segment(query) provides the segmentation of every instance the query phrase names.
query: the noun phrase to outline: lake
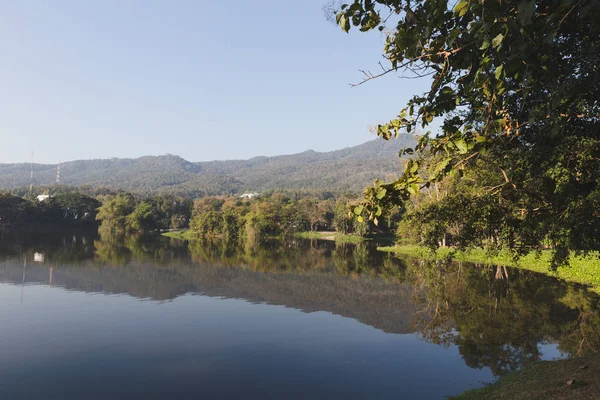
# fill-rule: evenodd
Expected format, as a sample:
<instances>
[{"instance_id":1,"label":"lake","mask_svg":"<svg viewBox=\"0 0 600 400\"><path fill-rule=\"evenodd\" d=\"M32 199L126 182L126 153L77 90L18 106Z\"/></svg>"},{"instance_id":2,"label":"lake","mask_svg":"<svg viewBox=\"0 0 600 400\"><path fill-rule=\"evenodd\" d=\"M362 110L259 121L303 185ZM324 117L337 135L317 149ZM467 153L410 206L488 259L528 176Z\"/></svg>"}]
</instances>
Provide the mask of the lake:
<instances>
[{"instance_id":1,"label":"lake","mask_svg":"<svg viewBox=\"0 0 600 400\"><path fill-rule=\"evenodd\" d=\"M377 243L347 244L296 239L256 245L208 241L191 243L162 237L98 237L95 233L58 233L44 234L1 234L0 248L0 399L180 398L339 399L441 399L494 381L500 376L533 361L581 355L600 347L600 305L598 297L581 286L568 284L534 273L493 267L398 258L376 250Z\"/></svg>"}]
</instances>

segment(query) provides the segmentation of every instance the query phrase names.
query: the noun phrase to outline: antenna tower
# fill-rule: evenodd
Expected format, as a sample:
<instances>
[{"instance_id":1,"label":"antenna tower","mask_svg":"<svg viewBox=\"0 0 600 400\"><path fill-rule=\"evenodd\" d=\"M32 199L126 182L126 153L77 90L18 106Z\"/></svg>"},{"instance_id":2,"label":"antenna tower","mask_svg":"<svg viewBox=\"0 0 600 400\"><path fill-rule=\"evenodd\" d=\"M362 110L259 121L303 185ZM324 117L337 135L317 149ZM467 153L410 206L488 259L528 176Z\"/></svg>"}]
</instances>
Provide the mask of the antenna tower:
<instances>
[{"instance_id":1,"label":"antenna tower","mask_svg":"<svg viewBox=\"0 0 600 400\"><path fill-rule=\"evenodd\" d=\"M31 195L33 191L33 177L34 179L33 170L34 151L33 149L32 152L31 156L30 173L30 186L29 190L30 194Z\"/></svg>"},{"instance_id":2,"label":"antenna tower","mask_svg":"<svg viewBox=\"0 0 600 400\"><path fill-rule=\"evenodd\" d=\"M60 161L57 165L57 169L56 182L57 185L60 185Z\"/></svg>"}]
</instances>

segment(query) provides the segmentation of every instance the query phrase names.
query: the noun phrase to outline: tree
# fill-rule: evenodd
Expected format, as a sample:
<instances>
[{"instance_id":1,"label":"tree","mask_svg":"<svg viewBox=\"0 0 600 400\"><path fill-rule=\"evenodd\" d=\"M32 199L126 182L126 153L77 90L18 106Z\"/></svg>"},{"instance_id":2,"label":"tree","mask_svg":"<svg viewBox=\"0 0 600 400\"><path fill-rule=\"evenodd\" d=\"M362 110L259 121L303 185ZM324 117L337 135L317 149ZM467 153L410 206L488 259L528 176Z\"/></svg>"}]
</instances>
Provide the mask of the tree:
<instances>
[{"instance_id":1,"label":"tree","mask_svg":"<svg viewBox=\"0 0 600 400\"><path fill-rule=\"evenodd\" d=\"M224 219L220 211L208 211L197 215L193 218L191 223L190 228L200 236L219 236L223 234Z\"/></svg>"},{"instance_id":2,"label":"tree","mask_svg":"<svg viewBox=\"0 0 600 400\"><path fill-rule=\"evenodd\" d=\"M101 229L105 231L115 231L124 232L126 229L127 216L133 211L135 203L133 197L129 194L118 194L118 195L110 197L104 201L102 205L98 208L98 212L96 219L101 222Z\"/></svg>"},{"instance_id":3,"label":"tree","mask_svg":"<svg viewBox=\"0 0 600 400\"><path fill-rule=\"evenodd\" d=\"M136 205L134 209L126 218L126 226L129 231L143 232L157 229L158 225L156 217L159 214L155 204L149 201L143 201Z\"/></svg>"},{"instance_id":4,"label":"tree","mask_svg":"<svg viewBox=\"0 0 600 400\"><path fill-rule=\"evenodd\" d=\"M181 229L186 227L191 216L192 208L193 204L192 200L177 196L166 194L162 194L154 198L153 202L156 204L156 217L157 227L160 229Z\"/></svg>"},{"instance_id":5,"label":"tree","mask_svg":"<svg viewBox=\"0 0 600 400\"><path fill-rule=\"evenodd\" d=\"M317 230L318 226L325 223L325 208L323 202L313 198L303 198L297 202L297 207L308 223L309 231L313 231Z\"/></svg>"},{"instance_id":6,"label":"tree","mask_svg":"<svg viewBox=\"0 0 600 400\"><path fill-rule=\"evenodd\" d=\"M100 201L88 196L75 192L67 192L57 194L43 202L43 205L51 209L54 208L58 210L61 218L65 219L81 221L82 222L94 222L96 218L97 210L101 205Z\"/></svg>"},{"instance_id":7,"label":"tree","mask_svg":"<svg viewBox=\"0 0 600 400\"><path fill-rule=\"evenodd\" d=\"M349 215L350 210L348 206L346 201L342 200L338 200L335 205L333 221L333 225L337 232L344 234L351 232L353 228L353 219Z\"/></svg>"},{"instance_id":8,"label":"tree","mask_svg":"<svg viewBox=\"0 0 600 400\"><path fill-rule=\"evenodd\" d=\"M14 223L34 219L37 213L36 207L30 202L22 198L6 193L0 193L0 224Z\"/></svg>"},{"instance_id":9,"label":"tree","mask_svg":"<svg viewBox=\"0 0 600 400\"><path fill-rule=\"evenodd\" d=\"M355 0L351 5L342 5L336 17L337 22L346 33L355 25L363 32L378 29L386 34L384 53L387 64L379 74L365 73L365 79L356 85L396 72L410 78L429 77L431 85L427 93L413 96L397 118L377 127L378 135L386 140L419 127L425 129L436 119L443 122L438 136L428 133L419 138L417 147L404 150L417 156L409 161L401 178L386 184L378 182L366 190L365 202L354 211L376 221L390 204L402 204L422 190L428 190L452 175L461 179L466 171L479 170L484 180L470 182L473 189L465 201L484 198L486 206L500 205L504 211L499 219L476 221L488 230L500 231L499 245L520 254L550 243L555 250L555 263L564 262L570 250L590 250L600 248L600 194L597 177L600 170L600 78L597 66L600 62L600 10L594 0L513 0L486 2L479 0L460 0L450 9L447 0ZM469 234L461 245L475 244L482 239ZM450 216L450 223L457 222Z\"/></svg>"}]
</instances>

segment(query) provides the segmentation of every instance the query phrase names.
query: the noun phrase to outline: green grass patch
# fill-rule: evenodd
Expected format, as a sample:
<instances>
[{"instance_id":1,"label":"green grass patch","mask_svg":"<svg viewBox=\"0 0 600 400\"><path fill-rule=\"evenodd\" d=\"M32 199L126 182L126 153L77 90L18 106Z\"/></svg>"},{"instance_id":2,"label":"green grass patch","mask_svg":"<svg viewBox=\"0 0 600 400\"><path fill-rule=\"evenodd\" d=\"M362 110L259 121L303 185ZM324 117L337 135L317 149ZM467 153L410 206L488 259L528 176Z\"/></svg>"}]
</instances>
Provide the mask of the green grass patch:
<instances>
[{"instance_id":1,"label":"green grass patch","mask_svg":"<svg viewBox=\"0 0 600 400\"><path fill-rule=\"evenodd\" d=\"M197 240L198 238L194 233L189 230L183 230L179 231L175 231L167 232L162 233L162 236L165 236L171 238L182 240Z\"/></svg>"},{"instance_id":2,"label":"green grass patch","mask_svg":"<svg viewBox=\"0 0 600 400\"><path fill-rule=\"evenodd\" d=\"M454 260L487 265L498 265L530 270L559 278L571 282L579 283L591 286L593 290L600 293L600 253L595 252L585 257L572 255L569 259L569 265L561 266L552 271L551 264L552 254L550 250L544 250L541 254L531 253L515 261L508 252L502 251L495 255L488 254L485 250L480 248L467 251L455 251L450 248L439 248L435 253L428 249L417 245L398 245L377 248L381 251L392 252L422 259L444 259L450 257Z\"/></svg>"},{"instance_id":3,"label":"green grass patch","mask_svg":"<svg viewBox=\"0 0 600 400\"><path fill-rule=\"evenodd\" d=\"M298 238L309 239L332 240L337 242L346 243L359 243L365 240L369 240L370 239L361 236L355 235L342 234L335 232L321 232L315 231L313 232L297 232L293 235Z\"/></svg>"},{"instance_id":4,"label":"green grass patch","mask_svg":"<svg viewBox=\"0 0 600 400\"><path fill-rule=\"evenodd\" d=\"M451 399L458 400L467 400L484 399L488 400L507 399L530 399L549 400L578 399L582 400L591 399L600 399L600 355L596 354L587 358L537 362L520 371L506 375L497 382L479 389L469 390Z\"/></svg>"}]
</instances>

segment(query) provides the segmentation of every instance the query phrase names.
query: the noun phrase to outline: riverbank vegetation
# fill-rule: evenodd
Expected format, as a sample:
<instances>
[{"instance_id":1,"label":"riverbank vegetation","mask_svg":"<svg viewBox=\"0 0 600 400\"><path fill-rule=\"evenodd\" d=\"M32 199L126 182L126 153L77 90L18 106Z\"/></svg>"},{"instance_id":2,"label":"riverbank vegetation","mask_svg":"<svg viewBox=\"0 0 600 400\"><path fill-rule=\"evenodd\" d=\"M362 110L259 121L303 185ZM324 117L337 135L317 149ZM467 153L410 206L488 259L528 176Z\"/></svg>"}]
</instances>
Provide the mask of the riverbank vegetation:
<instances>
[{"instance_id":1,"label":"riverbank vegetation","mask_svg":"<svg viewBox=\"0 0 600 400\"><path fill-rule=\"evenodd\" d=\"M260 241L268 238L298 235L308 238L335 238L339 240L360 241L366 235L377 232L389 232L395 229L400 213L391 213L385 224L376 227L371 221L356 221L351 213L351 208L358 200L352 196L335 197L328 193L317 195L303 195L295 193L275 192L266 194L250 199L244 199L237 197L207 197L195 200L189 225L190 233L199 237L218 237L233 241L242 238L252 241Z\"/></svg>"},{"instance_id":2,"label":"riverbank vegetation","mask_svg":"<svg viewBox=\"0 0 600 400\"><path fill-rule=\"evenodd\" d=\"M419 234L420 242L431 248L452 244L459 248L480 247L507 250L516 256L550 248L554 267L564 263L572 252L600 251L600 190L598 178L600 171L600 77L596 69L600 59L600 44L596 39L600 34L600 11L593 0L483 2L471 0L458 1L452 6L445 1L356 0L333 10L335 20L345 33L354 29L364 32L379 30L384 36L383 58L374 74L367 71L357 86L375 79L399 75L405 78L427 77L430 86L425 93L414 94L396 118L377 127L378 136L388 140L406 133L427 132L417 136L418 144L402 152L412 155L401 178L387 183L377 182L366 190L365 201L353 210L361 218L377 222L391 204L408 209L407 226Z\"/></svg>"},{"instance_id":3,"label":"riverbank vegetation","mask_svg":"<svg viewBox=\"0 0 600 400\"><path fill-rule=\"evenodd\" d=\"M310 232L298 232L293 235L299 238L308 239L331 240L336 242L353 243L357 243L361 242L365 240L369 240L369 238L362 236L349 234L345 234L334 231L316 231Z\"/></svg>"},{"instance_id":4,"label":"riverbank vegetation","mask_svg":"<svg viewBox=\"0 0 600 400\"><path fill-rule=\"evenodd\" d=\"M572 253L567 259L567 264L552 268L552 254L550 250L544 250L539 253L530 253L524 256L517 258L507 251L500 251L491 253L481 248L466 250L458 250L447 247L434 250L417 245L378 246L378 250L421 259L436 260L447 260L462 261L482 265L505 266L528 270L559 278L566 281L588 285L600 294L600 254L594 251L585 256Z\"/></svg>"}]
</instances>

